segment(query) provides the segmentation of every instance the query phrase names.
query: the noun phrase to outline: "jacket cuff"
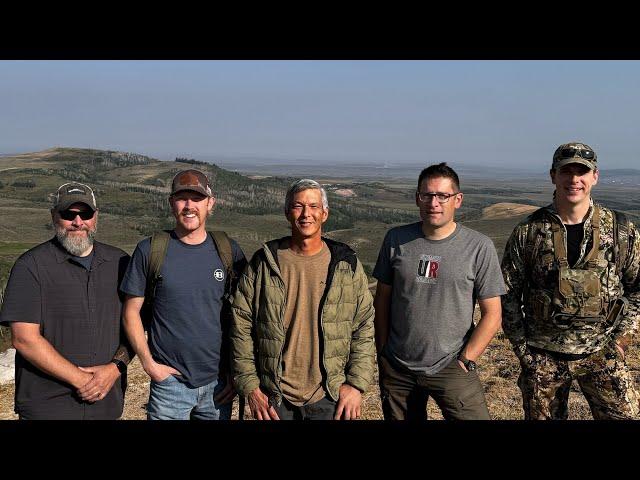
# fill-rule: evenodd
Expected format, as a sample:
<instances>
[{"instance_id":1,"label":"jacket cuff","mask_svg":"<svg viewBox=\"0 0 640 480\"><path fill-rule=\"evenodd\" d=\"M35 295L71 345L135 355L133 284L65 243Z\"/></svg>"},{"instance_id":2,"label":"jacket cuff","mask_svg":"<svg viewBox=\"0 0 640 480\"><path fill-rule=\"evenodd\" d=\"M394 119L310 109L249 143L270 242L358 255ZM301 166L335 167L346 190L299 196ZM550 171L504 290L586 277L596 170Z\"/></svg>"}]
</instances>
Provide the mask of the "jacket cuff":
<instances>
[{"instance_id":1,"label":"jacket cuff","mask_svg":"<svg viewBox=\"0 0 640 480\"><path fill-rule=\"evenodd\" d=\"M367 389L370 383L366 381L361 377L356 375L346 375L345 383L346 383L359 390L363 395Z\"/></svg>"},{"instance_id":2,"label":"jacket cuff","mask_svg":"<svg viewBox=\"0 0 640 480\"><path fill-rule=\"evenodd\" d=\"M247 396L253 391L260 386L260 381L257 376L253 376L248 379L238 382L236 379L234 382L236 389L239 394L243 396Z\"/></svg>"}]
</instances>

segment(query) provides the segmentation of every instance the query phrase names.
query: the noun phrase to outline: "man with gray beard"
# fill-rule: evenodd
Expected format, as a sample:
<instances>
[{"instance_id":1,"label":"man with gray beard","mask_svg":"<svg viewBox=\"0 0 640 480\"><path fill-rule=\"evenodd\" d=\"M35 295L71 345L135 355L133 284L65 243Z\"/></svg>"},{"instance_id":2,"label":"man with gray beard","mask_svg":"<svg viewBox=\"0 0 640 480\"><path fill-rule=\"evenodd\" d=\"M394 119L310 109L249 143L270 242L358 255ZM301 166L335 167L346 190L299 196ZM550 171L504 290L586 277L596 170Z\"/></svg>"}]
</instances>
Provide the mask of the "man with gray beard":
<instances>
[{"instance_id":1,"label":"man with gray beard","mask_svg":"<svg viewBox=\"0 0 640 480\"><path fill-rule=\"evenodd\" d=\"M0 314L0 324L11 327L13 345L16 350L15 411L21 419L117 419L122 415L126 385L126 368L133 354L121 328L122 298L117 289L130 257L120 249L95 241L98 213L94 192L86 185L71 181L60 186L55 195L51 216L56 235L50 240L33 248L22 255L12 268Z\"/></svg>"}]
</instances>

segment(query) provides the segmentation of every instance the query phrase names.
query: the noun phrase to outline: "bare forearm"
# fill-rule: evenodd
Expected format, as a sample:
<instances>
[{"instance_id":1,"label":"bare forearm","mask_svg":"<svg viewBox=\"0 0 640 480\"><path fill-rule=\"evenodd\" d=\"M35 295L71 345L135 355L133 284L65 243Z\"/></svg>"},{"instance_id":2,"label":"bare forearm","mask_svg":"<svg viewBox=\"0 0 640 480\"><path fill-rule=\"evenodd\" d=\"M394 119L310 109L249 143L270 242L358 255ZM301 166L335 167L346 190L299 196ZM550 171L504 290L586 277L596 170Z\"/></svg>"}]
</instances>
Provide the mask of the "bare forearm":
<instances>
[{"instance_id":1,"label":"bare forearm","mask_svg":"<svg viewBox=\"0 0 640 480\"><path fill-rule=\"evenodd\" d=\"M388 339L389 331L390 307L390 292L384 292L379 288L374 299L375 317L374 315L375 338L376 348L378 353L381 352Z\"/></svg>"},{"instance_id":2,"label":"bare forearm","mask_svg":"<svg viewBox=\"0 0 640 480\"><path fill-rule=\"evenodd\" d=\"M139 357L143 367L152 360L151 354L149 349L142 322L139 312L126 312L123 319L123 323L126 334L132 349Z\"/></svg>"},{"instance_id":3,"label":"bare forearm","mask_svg":"<svg viewBox=\"0 0 640 480\"><path fill-rule=\"evenodd\" d=\"M14 337L13 344L17 351L28 361L41 371L77 388L81 388L90 376L83 372L75 365L65 358L43 337L38 337L26 339Z\"/></svg>"},{"instance_id":4,"label":"bare forearm","mask_svg":"<svg viewBox=\"0 0 640 480\"><path fill-rule=\"evenodd\" d=\"M374 319L375 331L375 340L377 352L380 353L382 349L386 343L388 338L389 328L389 316L388 312L383 312L378 310L378 306L375 304L376 311Z\"/></svg>"},{"instance_id":5,"label":"bare forearm","mask_svg":"<svg viewBox=\"0 0 640 480\"><path fill-rule=\"evenodd\" d=\"M497 332L500 327L501 321L501 314L498 312L493 312L482 315L482 316L462 352L463 356L471 360L476 361L482 354Z\"/></svg>"}]
</instances>

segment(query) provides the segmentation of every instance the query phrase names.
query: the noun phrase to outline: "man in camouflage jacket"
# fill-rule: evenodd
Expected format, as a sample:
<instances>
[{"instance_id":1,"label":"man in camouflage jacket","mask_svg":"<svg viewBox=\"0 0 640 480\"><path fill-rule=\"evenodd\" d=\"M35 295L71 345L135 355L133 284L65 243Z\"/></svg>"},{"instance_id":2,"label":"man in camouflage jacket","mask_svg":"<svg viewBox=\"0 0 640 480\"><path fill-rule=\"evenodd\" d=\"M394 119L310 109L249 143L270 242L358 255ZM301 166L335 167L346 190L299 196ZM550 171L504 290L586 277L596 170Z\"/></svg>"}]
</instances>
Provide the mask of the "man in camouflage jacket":
<instances>
[{"instance_id":1,"label":"man in camouflage jacket","mask_svg":"<svg viewBox=\"0 0 640 480\"><path fill-rule=\"evenodd\" d=\"M554 155L550 176L556 187L553 203L535 212L516 226L506 246L502 262L502 269L508 292L503 299L503 329L520 361L521 371L518 384L522 392L525 419L566 419L568 415L567 401L572 380L577 380L595 419L636 419L639 414L639 398L625 360L626 351L637 328L640 309L640 237L635 226L623 216L617 216L614 211L593 202L589 193L598 180L597 156L589 146L581 143L570 143L559 146Z\"/></svg>"}]
</instances>

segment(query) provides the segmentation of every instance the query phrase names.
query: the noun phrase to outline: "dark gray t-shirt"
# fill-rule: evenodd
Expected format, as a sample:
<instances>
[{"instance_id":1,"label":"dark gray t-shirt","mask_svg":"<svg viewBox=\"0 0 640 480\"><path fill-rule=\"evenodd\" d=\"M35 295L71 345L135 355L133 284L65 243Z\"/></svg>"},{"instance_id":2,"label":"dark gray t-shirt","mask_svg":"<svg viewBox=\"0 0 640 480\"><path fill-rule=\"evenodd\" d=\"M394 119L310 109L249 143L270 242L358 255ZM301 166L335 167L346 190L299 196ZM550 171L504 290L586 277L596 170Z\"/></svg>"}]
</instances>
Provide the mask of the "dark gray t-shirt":
<instances>
[{"instance_id":1,"label":"dark gray t-shirt","mask_svg":"<svg viewBox=\"0 0 640 480\"><path fill-rule=\"evenodd\" d=\"M94 255L94 251L93 248L89 255L83 257L72 255L70 257L71 260L79 264L85 268L86 270L90 270Z\"/></svg>"},{"instance_id":2,"label":"dark gray t-shirt","mask_svg":"<svg viewBox=\"0 0 640 480\"><path fill-rule=\"evenodd\" d=\"M150 325L149 344L153 358L160 363L173 367L183 375L175 377L194 388L208 384L217 379L220 360L221 336L220 313L226 278L224 266L210 236L202 244L192 245L181 242L172 231L167 251L160 273L162 277L156 288L153 309L153 320ZM150 239L146 238L137 245L120 287L123 293L140 297L144 297L150 250ZM234 269L239 277L245 262L245 257L238 244L232 240Z\"/></svg>"},{"instance_id":3,"label":"dark gray t-shirt","mask_svg":"<svg viewBox=\"0 0 640 480\"><path fill-rule=\"evenodd\" d=\"M458 224L450 236L441 240L429 240L424 237L421 222L391 229L385 237L373 274L379 281L392 286L389 337L383 353L392 361L413 372L430 375L436 373L443 368L461 351L473 328L473 313L476 300L500 296L506 292L495 247L487 236Z\"/></svg>"}]
</instances>

